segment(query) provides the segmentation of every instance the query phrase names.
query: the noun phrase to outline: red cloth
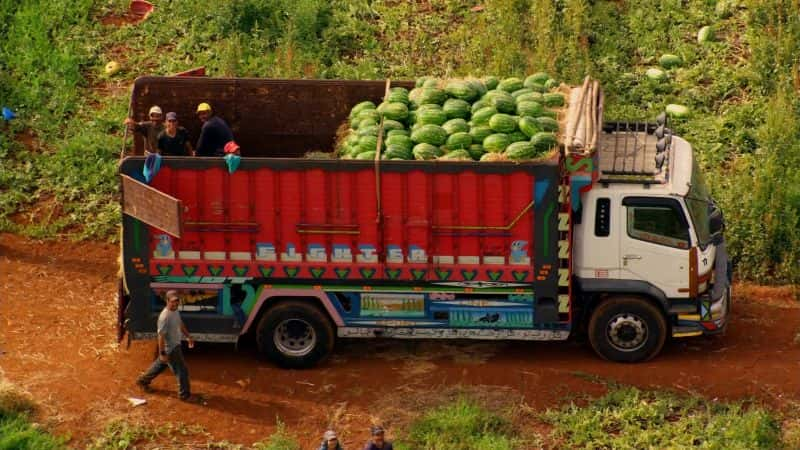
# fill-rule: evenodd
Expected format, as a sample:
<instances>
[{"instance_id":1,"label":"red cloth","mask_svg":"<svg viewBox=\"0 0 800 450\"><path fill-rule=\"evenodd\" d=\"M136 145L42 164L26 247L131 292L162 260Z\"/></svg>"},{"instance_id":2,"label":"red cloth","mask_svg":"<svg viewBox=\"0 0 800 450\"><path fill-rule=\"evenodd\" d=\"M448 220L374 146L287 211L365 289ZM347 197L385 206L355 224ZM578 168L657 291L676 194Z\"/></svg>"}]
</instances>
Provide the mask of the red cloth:
<instances>
[{"instance_id":1,"label":"red cloth","mask_svg":"<svg viewBox=\"0 0 800 450\"><path fill-rule=\"evenodd\" d=\"M239 151L240 147L234 141L230 141L224 145L224 153L227 154L233 154Z\"/></svg>"}]
</instances>

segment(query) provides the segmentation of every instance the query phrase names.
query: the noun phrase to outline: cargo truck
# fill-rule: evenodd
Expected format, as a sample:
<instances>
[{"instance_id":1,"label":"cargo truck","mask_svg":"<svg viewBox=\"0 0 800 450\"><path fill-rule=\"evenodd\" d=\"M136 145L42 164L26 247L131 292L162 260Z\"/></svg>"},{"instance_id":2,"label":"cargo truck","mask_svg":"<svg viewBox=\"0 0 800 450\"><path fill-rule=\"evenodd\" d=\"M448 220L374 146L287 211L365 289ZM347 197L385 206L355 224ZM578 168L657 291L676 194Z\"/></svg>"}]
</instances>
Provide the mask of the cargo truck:
<instances>
[{"instance_id":1,"label":"cargo truck","mask_svg":"<svg viewBox=\"0 0 800 450\"><path fill-rule=\"evenodd\" d=\"M146 77L136 80L130 105L135 117L142 119L151 104L176 113L194 137L200 129L192 108L205 101L230 124L244 155L235 171L221 158L163 157L156 168L142 156L126 156L119 165L122 182L122 273L119 296L119 332L133 339L152 339L166 290L177 290L182 298L181 315L197 341L234 343L251 335L264 355L285 367L311 367L330 355L338 338L379 338L561 340L583 334L600 357L619 362L641 362L657 355L667 339L720 333L727 325L730 303L730 270L723 239L724 224L687 141L671 134L663 115L654 123L602 123L602 93L590 99L574 89L566 111L594 102L578 115L589 147L564 143L547 157L528 162L374 161L303 158L309 150L330 150L351 106L365 99L380 101L388 84L381 81L337 81ZM405 81L391 86L414 86Z\"/></svg>"}]
</instances>

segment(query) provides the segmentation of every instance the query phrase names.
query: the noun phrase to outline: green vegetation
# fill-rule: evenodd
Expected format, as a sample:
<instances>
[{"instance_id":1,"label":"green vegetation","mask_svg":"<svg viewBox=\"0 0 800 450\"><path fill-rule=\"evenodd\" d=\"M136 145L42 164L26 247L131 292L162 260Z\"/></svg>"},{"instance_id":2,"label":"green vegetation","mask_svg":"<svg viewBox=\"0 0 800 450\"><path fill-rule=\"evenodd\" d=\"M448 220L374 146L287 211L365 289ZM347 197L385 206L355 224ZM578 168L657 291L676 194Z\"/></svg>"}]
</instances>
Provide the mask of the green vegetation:
<instances>
[{"instance_id":1,"label":"green vegetation","mask_svg":"<svg viewBox=\"0 0 800 450\"><path fill-rule=\"evenodd\" d=\"M557 79L577 84L587 72L602 81L606 92L606 119L652 119L670 103L688 107L689 116L674 120L672 127L695 146L714 193L726 214L728 246L740 277L769 282L800 282L800 165L799 74L796 56L800 51L800 10L789 0L667 0L642 6L629 2L570 0L486 0L482 11L471 11L477 2L465 0L433 0L425 2L391 2L384 0L231 0L203 3L184 1L159 3L154 14L138 25L102 25L101 17L120 16L127 7L127 0L33 0L0 3L0 103L15 109L20 118L0 127L0 228L44 237L64 233L77 238L114 238L119 215L115 169L123 132L121 124L127 108L127 86L140 74L168 74L204 64L211 75L303 78L414 78L423 74L444 77L496 75L502 78L545 70ZM44 150L23 146L19 133L32 133ZM111 59L121 62L122 71L109 77L101 70ZM21 227L18 211L27 209L33 220Z\"/></svg>"},{"instance_id":2,"label":"green vegetation","mask_svg":"<svg viewBox=\"0 0 800 450\"><path fill-rule=\"evenodd\" d=\"M769 412L757 407L745 408L739 404L725 404L693 398L687 398L665 393L644 392L634 388L615 389L586 407L572 405L557 411L549 411L543 416L544 420L554 427L552 437L564 447L571 448L690 448L755 450L780 448L780 429L775 419Z\"/></svg>"},{"instance_id":3,"label":"green vegetation","mask_svg":"<svg viewBox=\"0 0 800 450\"><path fill-rule=\"evenodd\" d=\"M0 379L0 450L23 450L27 449L46 450L60 450L64 448L64 440L54 437L43 431L29 421L29 417L35 410L35 404L28 396L20 392L12 385L4 380Z\"/></svg>"}]
</instances>

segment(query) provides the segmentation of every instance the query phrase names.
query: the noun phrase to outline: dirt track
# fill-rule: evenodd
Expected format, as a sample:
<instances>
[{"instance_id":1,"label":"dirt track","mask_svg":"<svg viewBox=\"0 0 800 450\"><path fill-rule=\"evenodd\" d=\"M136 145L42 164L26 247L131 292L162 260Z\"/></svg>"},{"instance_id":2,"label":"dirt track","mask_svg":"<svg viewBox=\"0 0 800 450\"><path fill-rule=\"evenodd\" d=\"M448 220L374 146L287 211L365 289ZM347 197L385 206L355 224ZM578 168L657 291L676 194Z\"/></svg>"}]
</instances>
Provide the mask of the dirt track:
<instances>
[{"instance_id":1,"label":"dirt track","mask_svg":"<svg viewBox=\"0 0 800 450\"><path fill-rule=\"evenodd\" d=\"M329 423L341 430L348 449L360 446L369 422L376 419L391 427L408 419L417 402L425 402L454 385L479 386L480 390L540 408L553 407L580 394L599 395L606 389L597 379L608 379L645 388L655 387L702 394L710 398L737 399L754 397L776 406L800 400L800 346L793 342L800 329L800 306L787 289L735 285L733 319L727 335L669 343L660 357L646 364L622 365L600 361L584 345L512 342L340 341L334 357L317 370L287 371L259 359L253 349L246 346L237 352L231 345L201 345L186 353L194 390L206 399L206 406L183 404L175 398L175 381L169 373L153 382L158 392L145 396L149 404L132 409L125 397L143 395L132 385L136 375L152 361L153 343L136 341L128 350L115 344L116 246L105 244L56 242L43 243L5 234L0 236L0 374L31 392L42 406L41 419L59 432L72 434L72 446L81 447L112 418L152 422L162 420L200 425L209 433L208 440L224 440L248 445L272 433L278 416L307 448L313 446Z\"/></svg>"}]
</instances>

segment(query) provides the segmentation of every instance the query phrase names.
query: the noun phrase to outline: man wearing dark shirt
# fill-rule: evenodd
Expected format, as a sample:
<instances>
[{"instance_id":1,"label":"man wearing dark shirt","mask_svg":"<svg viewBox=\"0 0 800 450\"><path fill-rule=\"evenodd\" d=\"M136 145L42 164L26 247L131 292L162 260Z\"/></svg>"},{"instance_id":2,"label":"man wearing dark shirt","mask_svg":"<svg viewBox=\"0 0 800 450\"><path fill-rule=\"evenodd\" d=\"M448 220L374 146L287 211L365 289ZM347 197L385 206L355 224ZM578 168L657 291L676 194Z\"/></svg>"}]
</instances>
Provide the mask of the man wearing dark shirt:
<instances>
[{"instance_id":1,"label":"man wearing dark shirt","mask_svg":"<svg viewBox=\"0 0 800 450\"><path fill-rule=\"evenodd\" d=\"M199 103L197 110L197 114L202 123L201 133L198 142L196 150L196 156L223 156L223 150L226 143L234 140L232 132L224 120L218 117L213 115L211 107L208 103Z\"/></svg>"},{"instance_id":2,"label":"man wearing dark shirt","mask_svg":"<svg viewBox=\"0 0 800 450\"><path fill-rule=\"evenodd\" d=\"M364 450L393 450L393 444L385 440L384 429L380 426L373 426L371 429L371 440L364 445Z\"/></svg>"},{"instance_id":3,"label":"man wearing dark shirt","mask_svg":"<svg viewBox=\"0 0 800 450\"><path fill-rule=\"evenodd\" d=\"M159 135L157 140L159 153L164 156L179 156L192 155L193 153L189 138L188 132L184 127L179 127L176 112L168 112L166 115L166 127Z\"/></svg>"}]
</instances>

